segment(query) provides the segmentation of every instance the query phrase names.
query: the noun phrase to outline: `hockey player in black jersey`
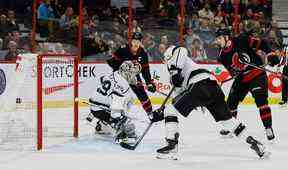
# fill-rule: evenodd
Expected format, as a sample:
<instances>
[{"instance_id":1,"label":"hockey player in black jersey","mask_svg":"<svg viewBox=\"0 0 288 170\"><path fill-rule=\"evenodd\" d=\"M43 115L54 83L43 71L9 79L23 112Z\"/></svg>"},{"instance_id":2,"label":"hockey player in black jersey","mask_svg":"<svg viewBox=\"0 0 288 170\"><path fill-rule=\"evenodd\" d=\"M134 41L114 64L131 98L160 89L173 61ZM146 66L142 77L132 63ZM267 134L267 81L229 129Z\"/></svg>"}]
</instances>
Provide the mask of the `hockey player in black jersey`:
<instances>
[{"instance_id":1,"label":"hockey player in black jersey","mask_svg":"<svg viewBox=\"0 0 288 170\"><path fill-rule=\"evenodd\" d=\"M153 116L151 120L154 122L165 119L166 137L167 146L164 147L157 150L158 158L168 158L177 159L174 154L177 154L178 143L178 139L180 135L178 131L178 122L177 113L179 113L186 118L195 107L206 107L214 118L216 122L218 122L231 131L233 135L240 137L249 145L251 149L255 151L259 157L265 157L269 155L269 152L265 151L265 147L258 141L252 137L247 135L245 131L245 125L231 115L227 104L225 101L225 96L223 92L212 74L208 70L204 69L199 65L193 62L191 58L188 57L188 51L185 47L170 46L164 54L164 60L167 66L170 76L170 81L172 85L176 87L173 94L172 105L167 105L164 110L157 110L153 111Z\"/></svg>"},{"instance_id":2,"label":"hockey player in black jersey","mask_svg":"<svg viewBox=\"0 0 288 170\"><path fill-rule=\"evenodd\" d=\"M268 105L268 89L267 76L265 71L259 68L253 67L253 65L262 67L268 64L272 66L279 64L280 60L271 49L266 41L254 37L248 34L243 34L237 37L231 38L229 30L225 29L220 29L216 31L216 38L215 43L219 46L221 50L219 56L218 61L223 64L225 68L229 71L230 75L235 78L230 91L227 102L232 115L237 118L237 110L239 103L244 99L248 92L251 93L259 110L261 119L266 132L267 139L270 141L274 139L275 137L272 127L272 116L270 107ZM220 134L225 135L229 134L229 131L225 130L221 130Z\"/></svg>"},{"instance_id":3,"label":"hockey player in black jersey","mask_svg":"<svg viewBox=\"0 0 288 170\"><path fill-rule=\"evenodd\" d=\"M141 42L142 38L142 34L138 32L134 32L132 38L131 44L127 44L126 46L118 48L113 54L111 58L107 60L108 65L112 67L113 71L114 71L118 70L120 65L125 61L130 60L128 61L132 61L135 63L139 63L141 67L141 74L144 79L147 86L148 91L153 92L153 94L156 90L156 86L153 81L151 77L148 60L148 56L144 49L143 50ZM152 111L152 105L150 100L144 88L144 85L141 79L140 74L138 74L137 77L137 82L138 83L134 84L129 83L129 85L140 101L143 107L147 114L150 114Z\"/></svg>"}]
</instances>

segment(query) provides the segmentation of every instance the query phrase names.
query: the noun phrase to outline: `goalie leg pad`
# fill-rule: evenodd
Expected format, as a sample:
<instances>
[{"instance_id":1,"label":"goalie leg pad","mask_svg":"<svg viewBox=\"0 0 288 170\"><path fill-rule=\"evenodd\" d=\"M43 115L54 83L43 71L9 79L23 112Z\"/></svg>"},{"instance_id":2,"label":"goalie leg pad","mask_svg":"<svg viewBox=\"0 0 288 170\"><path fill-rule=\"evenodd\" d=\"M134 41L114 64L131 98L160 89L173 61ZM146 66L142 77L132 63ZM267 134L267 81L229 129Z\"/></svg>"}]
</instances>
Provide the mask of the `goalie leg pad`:
<instances>
[{"instance_id":1,"label":"goalie leg pad","mask_svg":"<svg viewBox=\"0 0 288 170\"><path fill-rule=\"evenodd\" d=\"M106 123L110 124L111 118L111 117L110 113L104 110L100 110L94 111L95 110L90 110L92 115L96 118Z\"/></svg>"}]
</instances>

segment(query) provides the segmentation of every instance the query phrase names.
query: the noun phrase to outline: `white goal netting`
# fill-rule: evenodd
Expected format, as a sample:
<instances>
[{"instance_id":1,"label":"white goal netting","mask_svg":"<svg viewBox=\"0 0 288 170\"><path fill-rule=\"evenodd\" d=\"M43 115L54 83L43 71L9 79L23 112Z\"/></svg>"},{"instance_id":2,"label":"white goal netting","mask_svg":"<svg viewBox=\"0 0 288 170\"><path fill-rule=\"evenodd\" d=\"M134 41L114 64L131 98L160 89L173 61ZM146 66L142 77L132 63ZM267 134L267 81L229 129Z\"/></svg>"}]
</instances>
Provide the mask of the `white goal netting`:
<instances>
[{"instance_id":1,"label":"white goal netting","mask_svg":"<svg viewBox=\"0 0 288 170\"><path fill-rule=\"evenodd\" d=\"M78 84L77 71L78 63L75 56L61 55L40 56L36 54L23 54L17 59L16 66L12 64L4 70L11 73L6 76L7 86L4 93L0 94L0 149L8 150L23 149L40 149L71 140L74 137L78 136L78 105L74 98L78 96Z\"/></svg>"}]
</instances>

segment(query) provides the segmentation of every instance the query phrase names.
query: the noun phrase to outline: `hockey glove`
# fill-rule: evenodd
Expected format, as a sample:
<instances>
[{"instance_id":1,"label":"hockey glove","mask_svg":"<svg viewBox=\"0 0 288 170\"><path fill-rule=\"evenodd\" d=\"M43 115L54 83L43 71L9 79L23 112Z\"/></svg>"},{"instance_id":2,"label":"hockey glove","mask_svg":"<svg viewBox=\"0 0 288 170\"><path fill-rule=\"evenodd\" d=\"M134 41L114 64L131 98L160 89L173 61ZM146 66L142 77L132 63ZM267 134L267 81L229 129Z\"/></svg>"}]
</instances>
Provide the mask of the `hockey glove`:
<instances>
[{"instance_id":1,"label":"hockey glove","mask_svg":"<svg viewBox=\"0 0 288 170\"><path fill-rule=\"evenodd\" d=\"M274 55L268 55L267 60L268 60L268 64L273 67L274 66L278 65L280 62L280 60L278 56Z\"/></svg>"},{"instance_id":2,"label":"hockey glove","mask_svg":"<svg viewBox=\"0 0 288 170\"><path fill-rule=\"evenodd\" d=\"M153 82L149 82L151 83L147 84L147 87L148 91L152 92L152 93L156 92L156 86Z\"/></svg>"},{"instance_id":3,"label":"hockey glove","mask_svg":"<svg viewBox=\"0 0 288 170\"><path fill-rule=\"evenodd\" d=\"M184 79L181 75L182 74L178 73L176 74L171 77L171 81L172 85L174 85L176 87L181 87L182 83L183 83Z\"/></svg>"},{"instance_id":4,"label":"hockey glove","mask_svg":"<svg viewBox=\"0 0 288 170\"><path fill-rule=\"evenodd\" d=\"M150 119L152 123L153 121L153 123L156 122L164 120L164 110L163 112L164 109L159 110L161 109L157 109L155 110L148 114L148 115Z\"/></svg>"}]
</instances>

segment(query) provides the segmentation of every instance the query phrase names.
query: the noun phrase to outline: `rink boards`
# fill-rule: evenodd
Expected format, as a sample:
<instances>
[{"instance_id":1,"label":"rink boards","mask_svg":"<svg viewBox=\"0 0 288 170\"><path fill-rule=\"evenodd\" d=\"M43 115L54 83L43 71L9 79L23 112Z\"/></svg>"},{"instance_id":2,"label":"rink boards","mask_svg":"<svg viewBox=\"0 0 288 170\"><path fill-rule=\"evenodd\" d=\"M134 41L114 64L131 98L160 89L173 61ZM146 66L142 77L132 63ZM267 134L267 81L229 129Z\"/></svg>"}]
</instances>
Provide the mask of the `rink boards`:
<instances>
[{"instance_id":1,"label":"rink boards","mask_svg":"<svg viewBox=\"0 0 288 170\"><path fill-rule=\"evenodd\" d=\"M66 64L62 66L58 64L56 65L50 64L44 67L43 76L45 80L43 92L44 98L44 107L49 108L57 108L68 107L72 105L73 85L70 80L65 81L65 79L71 77L71 72L69 72L70 66ZM82 99L87 100L95 90L95 82L100 75L109 73L111 70L107 64L101 63L79 63L79 97ZM36 103L36 81L37 77L34 74L30 76L31 81L23 83L24 88L20 90L18 96L21 100L21 104L26 108L34 108ZM158 90L167 94L171 87L167 70L165 65L161 64L150 64L150 72L157 85ZM11 88L6 88L14 84L13 83L14 77L16 76L15 71L15 64L7 63L0 63L0 72L2 69L5 76L1 75L0 91L1 95L8 95ZM272 104L278 103L281 98L281 78L276 75L268 73L269 85L269 102ZM231 78L222 65L216 64L202 64L203 68L207 68L209 70L216 76L217 80L221 81ZM164 99L163 95L156 93L152 93L148 93L154 104L159 104ZM233 80L223 84L222 88L226 95L228 94ZM243 104L252 104L254 101L250 94L243 100ZM47 89L53 89L49 91L47 94ZM135 100L136 105L140 103ZM80 103L80 107L85 105ZM29 81L29 74L28 79Z\"/></svg>"}]
</instances>

